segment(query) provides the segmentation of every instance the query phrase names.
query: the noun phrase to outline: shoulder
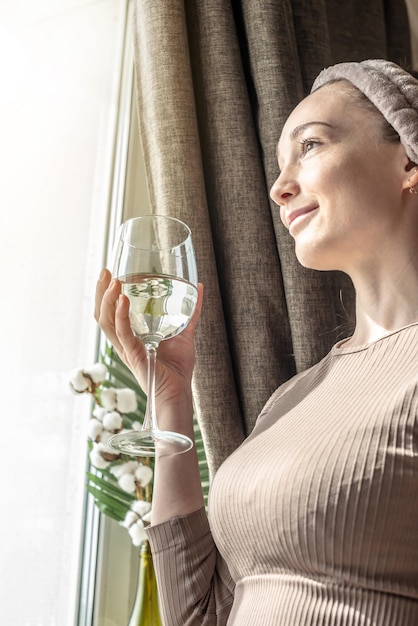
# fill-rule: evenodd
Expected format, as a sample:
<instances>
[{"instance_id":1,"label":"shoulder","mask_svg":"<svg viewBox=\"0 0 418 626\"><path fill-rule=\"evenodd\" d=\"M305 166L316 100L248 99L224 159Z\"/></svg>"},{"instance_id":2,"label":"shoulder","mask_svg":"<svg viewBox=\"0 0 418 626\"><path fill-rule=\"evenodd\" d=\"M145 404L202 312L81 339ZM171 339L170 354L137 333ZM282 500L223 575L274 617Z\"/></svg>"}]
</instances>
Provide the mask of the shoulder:
<instances>
[{"instance_id":1,"label":"shoulder","mask_svg":"<svg viewBox=\"0 0 418 626\"><path fill-rule=\"evenodd\" d=\"M302 382L308 379L312 376L317 376L319 372L328 366L331 353L328 353L321 361L310 368L297 374L279 386L267 401L257 419L257 424L265 415L269 413L273 406L280 400L287 396L287 394L302 384Z\"/></svg>"}]
</instances>

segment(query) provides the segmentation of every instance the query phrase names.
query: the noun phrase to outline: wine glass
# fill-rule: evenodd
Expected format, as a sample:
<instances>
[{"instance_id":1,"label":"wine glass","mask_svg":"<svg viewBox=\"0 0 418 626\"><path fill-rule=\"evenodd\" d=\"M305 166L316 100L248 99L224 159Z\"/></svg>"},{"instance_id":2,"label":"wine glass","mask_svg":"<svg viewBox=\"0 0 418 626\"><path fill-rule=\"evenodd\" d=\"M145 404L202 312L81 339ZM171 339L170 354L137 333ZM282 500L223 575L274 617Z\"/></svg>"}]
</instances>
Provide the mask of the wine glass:
<instances>
[{"instance_id":1,"label":"wine glass","mask_svg":"<svg viewBox=\"0 0 418 626\"><path fill-rule=\"evenodd\" d=\"M194 250L189 227L180 220L168 216L151 215L131 219L122 224L115 254L113 276L121 280L121 290L130 300L129 320L134 334L144 342L146 348L148 363L147 403L142 430L117 433L111 437L108 443L114 450L137 456L170 455L186 452L194 445L189 437L176 432L161 430L158 425L155 407L155 371L157 350L160 342L176 336L187 326L194 312L197 301L197 270Z\"/></svg>"}]
</instances>

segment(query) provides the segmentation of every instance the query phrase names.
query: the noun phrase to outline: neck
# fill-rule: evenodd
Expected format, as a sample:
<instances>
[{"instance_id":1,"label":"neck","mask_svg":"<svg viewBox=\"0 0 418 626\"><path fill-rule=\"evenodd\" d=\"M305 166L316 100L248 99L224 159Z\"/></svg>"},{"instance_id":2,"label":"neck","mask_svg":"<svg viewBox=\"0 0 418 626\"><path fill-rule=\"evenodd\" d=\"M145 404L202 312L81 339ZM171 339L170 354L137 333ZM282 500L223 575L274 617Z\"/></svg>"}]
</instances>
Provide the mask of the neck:
<instances>
[{"instance_id":1,"label":"neck","mask_svg":"<svg viewBox=\"0 0 418 626\"><path fill-rule=\"evenodd\" d=\"M349 340L351 345L362 345L378 339L388 333L409 325L418 322L418 271L386 274L382 277L374 275L368 279L353 281L356 289L356 325L353 337Z\"/></svg>"}]
</instances>

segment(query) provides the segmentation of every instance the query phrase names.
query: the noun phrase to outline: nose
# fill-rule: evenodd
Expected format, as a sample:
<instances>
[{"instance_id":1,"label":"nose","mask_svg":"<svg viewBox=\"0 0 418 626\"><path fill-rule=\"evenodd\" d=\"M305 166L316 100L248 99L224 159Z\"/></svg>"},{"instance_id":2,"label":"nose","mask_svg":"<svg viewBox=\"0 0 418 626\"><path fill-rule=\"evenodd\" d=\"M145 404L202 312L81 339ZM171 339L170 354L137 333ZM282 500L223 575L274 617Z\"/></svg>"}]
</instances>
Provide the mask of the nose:
<instances>
[{"instance_id":1,"label":"nose","mask_svg":"<svg viewBox=\"0 0 418 626\"><path fill-rule=\"evenodd\" d=\"M279 206L285 206L290 198L292 198L298 191L298 185L296 181L291 177L286 176L283 170L279 175L274 183L271 188L270 192L270 196L273 201Z\"/></svg>"}]
</instances>

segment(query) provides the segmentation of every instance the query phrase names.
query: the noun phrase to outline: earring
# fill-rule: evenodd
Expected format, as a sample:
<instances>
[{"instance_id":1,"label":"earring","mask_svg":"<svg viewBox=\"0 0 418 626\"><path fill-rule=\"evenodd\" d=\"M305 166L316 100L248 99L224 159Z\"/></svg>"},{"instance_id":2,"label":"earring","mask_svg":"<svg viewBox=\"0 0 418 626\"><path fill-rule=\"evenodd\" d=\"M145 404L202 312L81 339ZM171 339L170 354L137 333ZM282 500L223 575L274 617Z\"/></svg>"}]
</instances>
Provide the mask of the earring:
<instances>
[{"instance_id":1,"label":"earring","mask_svg":"<svg viewBox=\"0 0 418 626\"><path fill-rule=\"evenodd\" d=\"M409 193L418 195L418 190L414 187L416 187L416 185L412 185L411 180L412 176L408 179ZM418 172L418 168L415 168L414 173L415 174L417 174Z\"/></svg>"},{"instance_id":2,"label":"earring","mask_svg":"<svg viewBox=\"0 0 418 626\"><path fill-rule=\"evenodd\" d=\"M409 193L418 195L418 191L415 187L414 184L413 186L411 182L408 178L409 192Z\"/></svg>"}]
</instances>

